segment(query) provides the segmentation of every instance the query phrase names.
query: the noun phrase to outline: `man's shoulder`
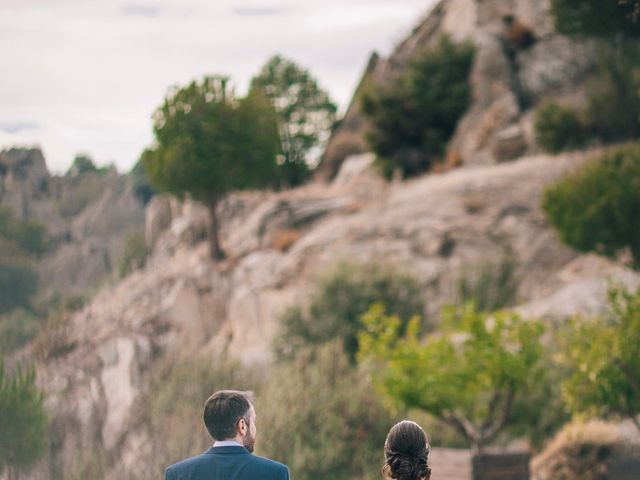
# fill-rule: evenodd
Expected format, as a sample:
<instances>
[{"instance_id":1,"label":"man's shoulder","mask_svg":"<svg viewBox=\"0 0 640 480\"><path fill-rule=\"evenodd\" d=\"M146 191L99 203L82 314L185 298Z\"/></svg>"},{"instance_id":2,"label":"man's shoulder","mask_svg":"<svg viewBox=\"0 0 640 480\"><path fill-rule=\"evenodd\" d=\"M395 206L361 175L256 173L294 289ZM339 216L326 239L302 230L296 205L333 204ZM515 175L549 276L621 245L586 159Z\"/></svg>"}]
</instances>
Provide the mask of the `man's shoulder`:
<instances>
[{"instance_id":1,"label":"man's shoulder","mask_svg":"<svg viewBox=\"0 0 640 480\"><path fill-rule=\"evenodd\" d=\"M167 467L165 471L165 478L169 479L174 477L170 476L175 473L193 470L198 465L206 460L206 454L201 454L180 461Z\"/></svg>"},{"instance_id":2,"label":"man's shoulder","mask_svg":"<svg viewBox=\"0 0 640 480\"><path fill-rule=\"evenodd\" d=\"M259 471L279 479L289 479L288 467L282 463L263 457L256 455L250 454L246 451L246 455L242 455L241 461L245 463L249 470L255 472ZM169 480L193 473L201 467L207 468L201 464L206 464L214 460L217 456L215 450L210 450L203 454L186 459L169 466L165 471L165 479Z\"/></svg>"},{"instance_id":3,"label":"man's shoulder","mask_svg":"<svg viewBox=\"0 0 640 480\"><path fill-rule=\"evenodd\" d=\"M279 462L272 460L268 458L256 455L251 455L252 461L257 465L261 466L265 468L276 470L288 470L287 466Z\"/></svg>"}]
</instances>

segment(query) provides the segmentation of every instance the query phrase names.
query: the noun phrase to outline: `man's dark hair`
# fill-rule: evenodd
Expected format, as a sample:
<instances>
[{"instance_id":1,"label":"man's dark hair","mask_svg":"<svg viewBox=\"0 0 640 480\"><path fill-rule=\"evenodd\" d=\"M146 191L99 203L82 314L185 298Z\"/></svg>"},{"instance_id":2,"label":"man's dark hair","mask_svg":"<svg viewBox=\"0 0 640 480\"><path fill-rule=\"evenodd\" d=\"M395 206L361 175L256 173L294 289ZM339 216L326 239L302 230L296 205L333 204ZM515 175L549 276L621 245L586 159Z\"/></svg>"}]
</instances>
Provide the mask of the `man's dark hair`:
<instances>
[{"instance_id":1,"label":"man's dark hair","mask_svg":"<svg viewBox=\"0 0 640 480\"><path fill-rule=\"evenodd\" d=\"M203 419L207 429L214 440L224 440L236 437L236 426L238 421L242 418L249 425L250 416L249 412L253 401L253 397L251 392L227 390L223 390L215 393L209 397L205 403Z\"/></svg>"}]
</instances>

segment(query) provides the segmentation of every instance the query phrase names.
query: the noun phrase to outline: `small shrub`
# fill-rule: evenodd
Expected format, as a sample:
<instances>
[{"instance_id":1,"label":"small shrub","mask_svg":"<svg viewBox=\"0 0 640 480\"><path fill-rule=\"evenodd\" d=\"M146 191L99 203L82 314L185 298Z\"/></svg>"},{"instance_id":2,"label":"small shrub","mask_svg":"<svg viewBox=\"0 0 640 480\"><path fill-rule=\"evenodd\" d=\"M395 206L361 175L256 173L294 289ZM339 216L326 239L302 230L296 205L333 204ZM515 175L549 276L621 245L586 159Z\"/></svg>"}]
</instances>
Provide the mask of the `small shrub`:
<instances>
[{"instance_id":1,"label":"small shrub","mask_svg":"<svg viewBox=\"0 0 640 480\"><path fill-rule=\"evenodd\" d=\"M467 43L457 44L445 36L435 48L427 51L413 62L406 73L398 78L392 85L386 88L370 85L363 90L362 109L371 122L372 128L368 135L369 143L378 156L382 172L388 177L399 171L404 177L416 175L427 170L436 162L444 158L446 146L456 127L458 122L471 103L471 90L468 80L475 51L474 47Z\"/></svg>"},{"instance_id":2,"label":"small shrub","mask_svg":"<svg viewBox=\"0 0 640 480\"><path fill-rule=\"evenodd\" d=\"M518 281L515 275L515 264L512 258L508 256L497 262L486 260L463 273L457 283L458 302L462 305L469 302L473 303L479 311L491 312L512 306L517 302Z\"/></svg>"},{"instance_id":3,"label":"small shrub","mask_svg":"<svg viewBox=\"0 0 640 480\"><path fill-rule=\"evenodd\" d=\"M16 308L25 307L29 307L30 298L38 291L38 278L37 274L29 264L23 261L18 261L0 258L0 314L9 312Z\"/></svg>"},{"instance_id":4,"label":"small shrub","mask_svg":"<svg viewBox=\"0 0 640 480\"><path fill-rule=\"evenodd\" d=\"M565 108L553 103L550 103L537 110L535 120L535 130L538 143L548 152L557 153L568 150L583 148L587 142L586 128L580 121L577 114L572 110Z\"/></svg>"},{"instance_id":5,"label":"small shrub","mask_svg":"<svg viewBox=\"0 0 640 480\"><path fill-rule=\"evenodd\" d=\"M126 236L123 252L118 263L118 272L121 278L136 270L143 268L145 265L149 250L147 246L143 232L132 232Z\"/></svg>"},{"instance_id":6,"label":"small shrub","mask_svg":"<svg viewBox=\"0 0 640 480\"><path fill-rule=\"evenodd\" d=\"M550 223L558 231L562 241L579 251L586 252L593 252L612 257L622 250L629 249L633 257L634 267L640 267L640 144L627 147L620 148L597 159L576 173L569 175L547 188L544 194L542 206Z\"/></svg>"},{"instance_id":7,"label":"small shrub","mask_svg":"<svg viewBox=\"0 0 640 480\"><path fill-rule=\"evenodd\" d=\"M422 315L424 309L420 288L416 279L411 276L379 264L371 264L362 266L341 264L319 279L317 289L312 295L308 308L294 307L288 310L281 319L282 331L275 344L277 355L281 358L292 358L300 349L310 345L320 345L335 339L342 339L346 354L353 360L358 349L357 334L361 327L360 317L368 310L370 305L376 302L384 302L389 310L406 321L414 315Z\"/></svg>"},{"instance_id":8,"label":"small shrub","mask_svg":"<svg viewBox=\"0 0 640 480\"><path fill-rule=\"evenodd\" d=\"M260 420L257 446L259 452L288 464L293 478L298 480L331 479L337 480L374 478L379 474L382 462L382 449L388 429L392 423L382 404L380 397L375 393L367 374L351 366L339 343L333 342L313 351L305 350L292 363L282 364L270 373L268 380L258 399L257 407Z\"/></svg>"}]
</instances>

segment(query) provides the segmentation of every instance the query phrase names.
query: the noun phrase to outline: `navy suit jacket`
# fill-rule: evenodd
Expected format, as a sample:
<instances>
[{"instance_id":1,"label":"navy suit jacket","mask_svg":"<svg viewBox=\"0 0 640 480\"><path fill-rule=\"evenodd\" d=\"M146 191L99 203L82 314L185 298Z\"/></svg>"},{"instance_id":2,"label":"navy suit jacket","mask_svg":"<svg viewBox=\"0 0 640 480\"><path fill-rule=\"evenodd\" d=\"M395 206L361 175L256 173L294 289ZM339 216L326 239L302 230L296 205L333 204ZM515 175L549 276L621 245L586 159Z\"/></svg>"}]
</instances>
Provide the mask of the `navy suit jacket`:
<instances>
[{"instance_id":1,"label":"navy suit jacket","mask_svg":"<svg viewBox=\"0 0 640 480\"><path fill-rule=\"evenodd\" d=\"M222 446L208 449L204 454L187 459L168 467L165 472L165 480L289 480L288 468L283 464L251 454L248 450L241 446Z\"/></svg>"}]
</instances>

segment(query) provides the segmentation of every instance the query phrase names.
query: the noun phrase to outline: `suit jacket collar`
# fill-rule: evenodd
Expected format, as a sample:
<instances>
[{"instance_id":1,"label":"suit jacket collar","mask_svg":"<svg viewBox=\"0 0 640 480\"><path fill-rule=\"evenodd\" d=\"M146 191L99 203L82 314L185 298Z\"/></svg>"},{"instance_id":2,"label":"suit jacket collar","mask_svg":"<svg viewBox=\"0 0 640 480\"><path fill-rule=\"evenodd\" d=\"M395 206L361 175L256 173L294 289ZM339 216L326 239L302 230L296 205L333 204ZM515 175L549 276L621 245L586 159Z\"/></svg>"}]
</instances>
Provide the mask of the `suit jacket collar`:
<instances>
[{"instance_id":1,"label":"suit jacket collar","mask_svg":"<svg viewBox=\"0 0 640 480\"><path fill-rule=\"evenodd\" d=\"M232 454L230 455L245 454L251 454L245 447L241 446L223 446L219 447L212 447L207 450L206 454L221 454L225 455Z\"/></svg>"}]
</instances>

